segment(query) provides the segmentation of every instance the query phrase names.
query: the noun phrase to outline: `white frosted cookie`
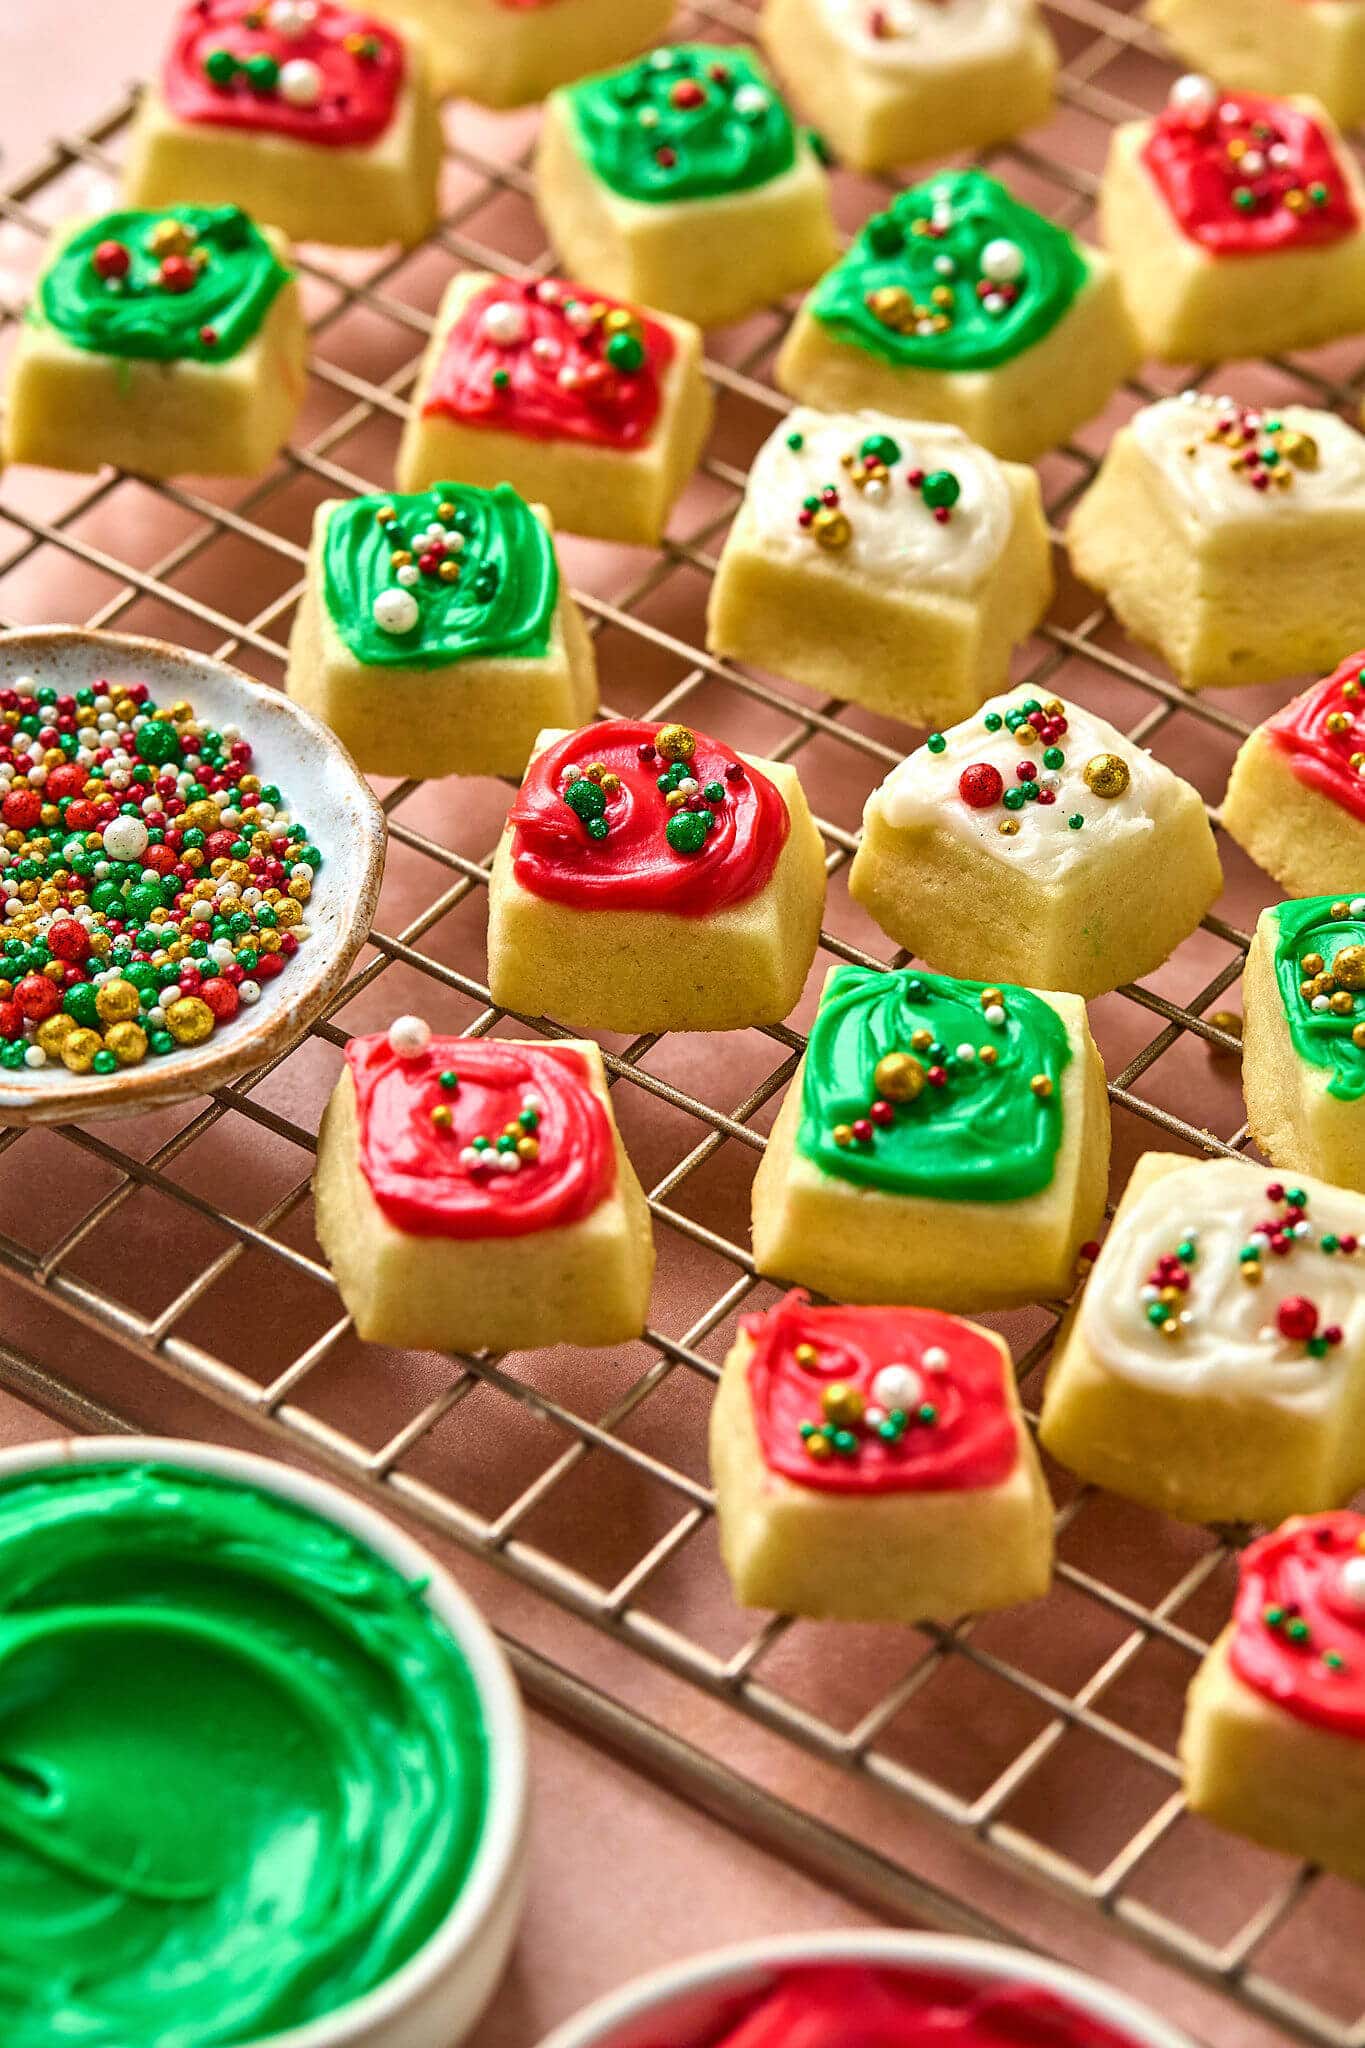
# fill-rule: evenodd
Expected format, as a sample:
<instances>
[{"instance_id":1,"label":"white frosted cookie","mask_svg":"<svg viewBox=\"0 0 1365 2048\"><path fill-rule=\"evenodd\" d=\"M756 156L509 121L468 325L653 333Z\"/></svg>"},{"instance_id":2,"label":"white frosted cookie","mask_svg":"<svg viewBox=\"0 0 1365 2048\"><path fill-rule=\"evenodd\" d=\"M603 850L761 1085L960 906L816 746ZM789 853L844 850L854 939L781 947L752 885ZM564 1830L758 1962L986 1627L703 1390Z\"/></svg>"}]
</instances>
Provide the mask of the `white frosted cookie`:
<instances>
[{"instance_id":1,"label":"white frosted cookie","mask_svg":"<svg viewBox=\"0 0 1365 2048\"><path fill-rule=\"evenodd\" d=\"M291 631L286 691L331 727L365 773L419 779L455 774L521 774L546 720L589 719L598 704L595 652L580 612L563 578L545 509L528 504L506 484L489 490L444 481L425 491L323 501L315 514L305 590Z\"/></svg>"},{"instance_id":2,"label":"white frosted cookie","mask_svg":"<svg viewBox=\"0 0 1365 2048\"><path fill-rule=\"evenodd\" d=\"M535 163L536 197L542 220L567 272L624 301L651 306L706 326L731 322L813 281L838 253L827 178L817 146L804 130L798 130L760 61L746 46L697 44L664 46L620 70L592 76L554 93L545 107Z\"/></svg>"},{"instance_id":3,"label":"white frosted cookie","mask_svg":"<svg viewBox=\"0 0 1365 2048\"><path fill-rule=\"evenodd\" d=\"M1365 651L1357 651L1327 677L1291 701L1248 735L1237 755L1220 812L1222 828L1288 892L1303 896L1365 888Z\"/></svg>"},{"instance_id":4,"label":"white frosted cookie","mask_svg":"<svg viewBox=\"0 0 1365 2048\"><path fill-rule=\"evenodd\" d=\"M1365 1481L1365 1444L1359 1422L1365 1410L1365 1199L1298 1174L1289 1183L1240 1162L1148 1153L1136 1165L1081 1301L1059 1346L1042 1410L1040 1440L1051 1455L1084 1478L1188 1521L1273 1521L1288 1513L1338 1505Z\"/></svg>"},{"instance_id":5,"label":"white frosted cookie","mask_svg":"<svg viewBox=\"0 0 1365 2048\"><path fill-rule=\"evenodd\" d=\"M1263 409L1207 393L1187 393L1142 409L1112 442L1095 481L1073 512L1066 539L1077 575L1103 592L1129 634L1159 650L1188 689L1242 684L1332 668L1344 649L1365 642L1365 591L1358 565L1365 538L1365 438L1333 413L1295 405Z\"/></svg>"},{"instance_id":6,"label":"white frosted cookie","mask_svg":"<svg viewBox=\"0 0 1365 2048\"><path fill-rule=\"evenodd\" d=\"M775 359L774 380L790 397L831 412L868 406L909 419L950 421L1000 457L1031 463L1108 405L1116 386L1139 362L1137 341L1111 260L1020 201L984 170L945 170L890 197L803 302Z\"/></svg>"},{"instance_id":7,"label":"white frosted cookie","mask_svg":"<svg viewBox=\"0 0 1365 2048\"><path fill-rule=\"evenodd\" d=\"M178 205L161 212L126 209L69 225L54 235L8 365L4 431L5 460L81 472L113 464L147 475L254 475L267 468L287 438L306 391L308 340L298 285L282 235L252 222L240 208Z\"/></svg>"},{"instance_id":8,"label":"white frosted cookie","mask_svg":"<svg viewBox=\"0 0 1365 2048\"><path fill-rule=\"evenodd\" d=\"M1365 182L1324 108L1316 100L1275 98L1248 91L1224 92L1207 77L1192 74L1176 82L1167 107L1155 119L1128 123L1115 130L1100 193L1101 234L1118 267L1126 299L1146 353L1164 361L1203 362L1301 350L1353 332L1365 324Z\"/></svg>"},{"instance_id":9,"label":"white frosted cookie","mask_svg":"<svg viewBox=\"0 0 1365 2048\"><path fill-rule=\"evenodd\" d=\"M400 1347L463 1351L525 1349L565 1343L596 1346L630 1340L645 1324L654 1264L652 1228L645 1198L616 1129L600 1051L590 1042L539 1043L433 1036L424 1019L397 1018L387 1034L353 1038L320 1128L314 1190L317 1236L332 1265L343 1300L363 1340Z\"/></svg>"},{"instance_id":10,"label":"white frosted cookie","mask_svg":"<svg viewBox=\"0 0 1365 2048\"><path fill-rule=\"evenodd\" d=\"M489 883L488 961L492 1000L522 1017L548 1016L590 1031L737 1030L785 1019L800 997L818 945L825 892L824 847L794 767L739 754L717 739L676 724L610 719L574 731L541 733L496 854Z\"/></svg>"},{"instance_id":11,"label":"white frosted cookie","mask_svg":"<svg viewBox=\"0 0 1365 2048\"><path fill-rule=\"evenodd\" d=\"M1033 0L799 0L766 0L758 32L774 63L842 162L864 172L998 143L1050 118L1058 53Z\"/></svg>"},{"instance_id":12,"label":"white frosted cookie","mask_svg":"<svg viewBox=\"0 0 1365 2048\"><path fill-rule=\"evenodd\" d=\"M1212 832L1199 793L1104 720L1072 703L1014 692L995 697L973 715L910 754L869 798L848 888L896 943L948 973L1023 979L1093 997L1152 970L1169 957L1221 893L1222 877Z\"/></svg>"},{"instance_id":13,"label":"white frosted cookie","mask_svg":"<svg viewBox=\"0 0 1365 2048\"><path fill-rule=\"evenodd\" d=\"M238 0L189 0L176 17L160 74L143 92L128 146L122 188L129 204L147 208L190 200L205 205L238 204L297 239L364 246L420 240L435 221L442 141L438 112L420 43L408 42L368 13L338 0L269 0L261 7Z\"/></svg>"},{"instance_id":14,"label":"white frosted cookie","mask_svg":"<svg viewBox=\"0 0 1365 2048\"><path fill-rule=\"evenodd\" d=\"M1169 0L1148 0L1147 15L1183 60L1232 89L1267 94L1290 92L1312 94L1342 127L1356 126L1365 118L1365 0L1327 0L1327 4L1307 5L1299 0Z\"/></svg>"},{"instance_id":15,"label":"white frosted cookie","mask_svg":"<svg viewBox=\"0 0 1365 2048\"><path fill-rule=\"evenodd\" d=\"M420 34L428 47L437 90L502 110L544 99L552 90L586 74L622 62L667 30L676 0L373 0L373 13Z\"/></svg>"},{"instance_id":16,"label":"white frosted cookie","mask_svg":"<svg viewBox=\"0 0 1365 2048\"><path fill-rule=\"evenodd\" d=\"M516 280L467 271L449 285L420 372L396 461L399 488L413 492L450 476L488 487L504 482L546 506L559 527L605 539L657 546L674 502L693 472L710 429L714 406L702 366L702 337L695 325L668 315L603 299L601 294L555 279Z\"/></svg>"},{"instance_id":17,"label":"white frosted cookie","mask_svg":"<svg viewBox=\"0 0 1365 2048\"><path fill-rule=\"evenodd\" d=\"M1081 1248L1090 1246L1103 1212L1109 1153L1109 1108L1103 1069L1079 998L907 970L885 971L843 965L830 971L803 1061L788 1089L753 1185L753 1248L756 1270L854 1301L919 1303L956 1312L1002 1308L1069 1293Z\"/></svg>"},{"instance_id":18,"label":"white frosted cookie","mask_svg":"<svg viewBox=\"0 0 1365 2048\"><path fill-rule=\"evenodd\" d=\"M814 1307L797 1291L766 1314L745 1317L726 1360L711 1417L710 1453L722 1554L739 1604L816 1617L910 1623L1012 1605L1044 1595L1052 1577L1052 1504L1020 1407L1008 1349L996 1333L934 1311L915 1308Z\"/></svg>"},{"instance_id":19,"label":"white frosted cookie","mask_svg":"<svg viewBox=\"0 0 1365 2048\"><path fill-rule=\"evenodd\" d=\"M1365 1190L1365 895L1305 897L1268 907L1260 916L1243 978L1244 1031L1242 1073L1249 1125L1259 1149L1277 1168L1314 1174L1342 1187Z\"/></svg>"},{"instance_id":20,"label":"white frosted cookie","mask_svg":"<svg viewBox=\"0 0 1365 2048\"><path fill-rule=\"evenodd\" d=\"M1213 1644L1190 1687L1180 1745L1187 1801L1192 1811L1274 1850L1365 1884L1365 1516L1336 1512L1291 1519L1242 1551L1233 1620Z\"/></svg>"},{"instance_id":21,"label":"white frosted cookie","mask_svg":"<svg viewBox=\"0 0 1365 2048\"><path fill-rule=\"evenodd\" d=\"M712 587L708 613L708 648L912 722L948 721L973 707L1005 680L1012 651L1045 614L1052 592L1050 553L1037 476L1031 469L1001 463L954 427L868 413L827 415L802 407L787 415L756 457Z\"/></svg>"}]
</instances>

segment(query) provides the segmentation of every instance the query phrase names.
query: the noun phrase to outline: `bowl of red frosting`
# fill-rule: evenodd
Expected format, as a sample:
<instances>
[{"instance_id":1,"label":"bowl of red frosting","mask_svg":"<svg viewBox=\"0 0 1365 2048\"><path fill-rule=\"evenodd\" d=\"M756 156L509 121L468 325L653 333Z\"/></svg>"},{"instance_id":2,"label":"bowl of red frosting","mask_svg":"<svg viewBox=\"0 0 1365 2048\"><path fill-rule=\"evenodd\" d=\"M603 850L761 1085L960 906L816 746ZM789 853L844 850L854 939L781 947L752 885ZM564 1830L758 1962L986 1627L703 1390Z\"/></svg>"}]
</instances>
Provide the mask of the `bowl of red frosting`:
<instances>
[{"instance_id":1,"label":"bowl of red frosting","mask_svg":"<svg viewBox=\"0 0 1365 2048\"><path fill-rule=\"evenodd\" d=\"M1079 1972L1019 1950L974 1940L887 1931L794 1937L715 1950L634 1981L581 2012L546 2039L540 2048L1193 2048L1187 2036L1124 1996Z\"/></svg>"}]
</instances>

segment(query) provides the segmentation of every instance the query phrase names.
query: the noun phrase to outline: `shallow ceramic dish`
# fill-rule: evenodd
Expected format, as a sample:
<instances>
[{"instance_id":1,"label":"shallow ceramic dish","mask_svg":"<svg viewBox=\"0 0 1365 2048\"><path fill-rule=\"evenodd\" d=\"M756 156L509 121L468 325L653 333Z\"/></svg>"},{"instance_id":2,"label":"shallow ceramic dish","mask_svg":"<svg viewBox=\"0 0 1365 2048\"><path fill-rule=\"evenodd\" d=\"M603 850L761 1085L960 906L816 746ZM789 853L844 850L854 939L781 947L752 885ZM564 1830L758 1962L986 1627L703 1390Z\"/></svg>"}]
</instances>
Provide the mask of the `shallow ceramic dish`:
<instances>
[{"instance_id":1,"label":"shallow ceramic dish","mask_svg":"<svg viewBox=\"0 0 1365 2048\"><path fill-rule=\"evenodd\" d=\"M153 639L52 626L0 634L0 690L27 675L69 694L101 681L146 682L158 704L184 698L218 724L236 723L256 752L251 768L282 787L292 807L315 831L324 859L307 917L312 934L277 978L263 983L259 1001L198 1047L186 1047L110 1075L73 1074L58 1062L19 1071L0 1070L0 1125L88 1120L155 1110L211 1090L267 1062L299 1037L337 991L370 929L382 880L386 827L379 803L339 741L308 712L224 662Z\"/></svg>"},{"instance_id":2,"label":"shallow ceramic dish","mask_svg":"<svg viewBox=\"0 0 1365 2048\"><path fill-rule=\"evenodd\" d=\"M502 1652L479 1612L430 1553L372 1509L332 1484L257 1455L180 1439L118 1436L49 1440L0 1451L0 1477L69 1462L136 1463L148 1460L185 1467L270 1492L340 1526L422 1589L427 1606L458 1645L480 1697L488 1758L488 1795L483 1829L465 1880L447 1917L408 1961L370 1992L329 2014L269 2036L235 2043L233 2048L455 2048L482 2013L505 1967L519 1924L525 1889L528 1777L525 1725L518 1691Z\"/></svg>"},{"instance_id":3,"label":"shallow ceramic dish","mask_svg":"<svg viewBox=\"0 0 1365 2048\"><path fill-rule=\"evenodd\" d=\"M545 2038L540 2048L699 2048L711 2048L784 1973L799 1965L840 1963L911 1972L944 1971L984 1985L999 1982L1037 1987L1071 2006L1078 2017L1106 2024L1134 2048L1194 2048L1189 2037L1122 1995L1079 1972L1023 1951L978 1940L914 1933L872 1931L788 1937L715 1950L637 1980L586 2009Z\"/></svg>"}]
</instances>

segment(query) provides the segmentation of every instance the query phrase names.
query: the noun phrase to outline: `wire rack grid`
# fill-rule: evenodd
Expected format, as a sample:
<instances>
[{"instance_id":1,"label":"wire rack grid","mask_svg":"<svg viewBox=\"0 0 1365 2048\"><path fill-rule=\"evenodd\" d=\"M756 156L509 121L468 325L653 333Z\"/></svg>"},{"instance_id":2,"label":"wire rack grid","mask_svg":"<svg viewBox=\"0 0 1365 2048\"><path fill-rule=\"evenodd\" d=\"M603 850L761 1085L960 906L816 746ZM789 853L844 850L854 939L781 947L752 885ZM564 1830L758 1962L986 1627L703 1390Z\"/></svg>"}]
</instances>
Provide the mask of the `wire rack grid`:
<instances>
[{"instance_id":1,"label":"wire rack grid","mask_svg":"<svg viewBox=\"0 0 1365 2048\"><path fill-rule=\"evenodd\" d=\"M1365 1978L1357 1893L1205 1832L1184 1811L1173 1744L1185 1682L1226 1612L1237 1532L1180 1531L1054 1476L1058 1498L1059 1579L1043 1627L1007 1617L919 1631L829 1631L736 1614L720 1589L702 1438L708 1396L737 1313L772 1298L746 1251L747 1188L766 1130L805 1041L790 1025L745 1035L737 1057L648 1037L604 1046L622 1128L642 1130L666 1286L657 1325L598 1376L579 1358L405 1360L365 1364L307 1225L317 1110L349 1032L415 1007L471 1033L555 1026L493 1009L482 974L482 896L508 790L483 786L457 810L423 784L386 789L393 891L347 985L301 1047L187 1112L131 1127L0 1132L0 1381L74 1427L118 1426L185 1386L466 1547L541 1597L877 1792L892 1814L909 1805L1002 1866L1121 1930L1241 2007L1312 2043L1365 2048ZM102 474L93 480L14 479L0 494L0 613L6 623L81 608L89 625L159 628L278 679L317 499L382 485L441 283L454 263L534 274L552 269L530 205L526 126L458 119L449 150L447 212L427 247L376 262L310 252L302 263L313 327L312 397L302 433L265 478L238 492ZM705 589L751 453L783 404L766 376L790 309L773 309L722 342L710 363L722 427L665 548L646 560L566 546L613 710L693 719L801 765L825 834L831 892L825 956L885 965L885 948L843 892L862 799L907 744L896 727L714 660L696 644ZM1213 916L1166 971L1093 1007L1109 1067L1119 1172L1146 1145L1239 1157L1246 1147L1232 1035L1210 1020L1241 973L1247 934ZM1234 748L1274 698L1261 692L1192 701L1127 646L1102 607L1069 587L1018 671L1019 682L1077 693L1216 794ZM1087 225L1109 126L1158 105L1171 71L1139 17L1104 0L1058 0L1047 9L1066 55L1063 133L989 153L1019 191L1069 226ZM110 188L135 92L82 134L64 137L0 198L0 340L13 340L24 288L51 220ZM972 1922L971 1900L937 1893L892 1852L874 1862L823 1821L787 1846L895 1912ZM1246 368L1238 390L1358 410L1365 359L1358 348ZM596 1723L711 1802L757 1790L604 1700ZM1050 1304L1005 1320L1031 1410L1061 1308ZM1042 465L1054 524L1093 475L1103 430ZM753 32L749 0L693 0L679 29L732 40ZM270 1300L270 1327L244 1352L224 1341L224 1302ZM112 1401L80 1362L111 1346L144 1370ZM520 1666L539 1694L571 1707L571 1677L527 1653ZM156 1287L168 1233L186 1260ZM1249 914L1256 886L1222 841ZM865 213L876 188L849 187L849 222ZM1122 409L1159 393L1133 384Z\"/></svg>"}]
</instances>

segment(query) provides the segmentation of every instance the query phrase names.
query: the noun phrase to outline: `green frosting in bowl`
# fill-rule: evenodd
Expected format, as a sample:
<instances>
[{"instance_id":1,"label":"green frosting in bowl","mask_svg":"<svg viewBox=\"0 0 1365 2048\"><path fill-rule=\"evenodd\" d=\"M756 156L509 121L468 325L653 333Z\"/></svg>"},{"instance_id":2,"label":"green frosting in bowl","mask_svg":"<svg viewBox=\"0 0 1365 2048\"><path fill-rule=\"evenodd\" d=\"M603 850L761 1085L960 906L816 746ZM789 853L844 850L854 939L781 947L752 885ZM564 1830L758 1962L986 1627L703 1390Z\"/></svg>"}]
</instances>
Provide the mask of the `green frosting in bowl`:
<instances>
[{"instance_id":1,"label":"green frosting in bowl","mask_svg":"<svg viewBox=\"0 0 1365 2048\"><path fill-rule=\"evenodd\" d=\"M264 1490L161 1463L88 1463L29 1470L0 1482L0 2029L6 2048L229 2048L326 2014L376 1987L413 1956L449 1913L473 1862L488 1799L488 1761L478 1693L462 1653L414 1587L347 1531Z\"/></svg>"}]
</instances>

